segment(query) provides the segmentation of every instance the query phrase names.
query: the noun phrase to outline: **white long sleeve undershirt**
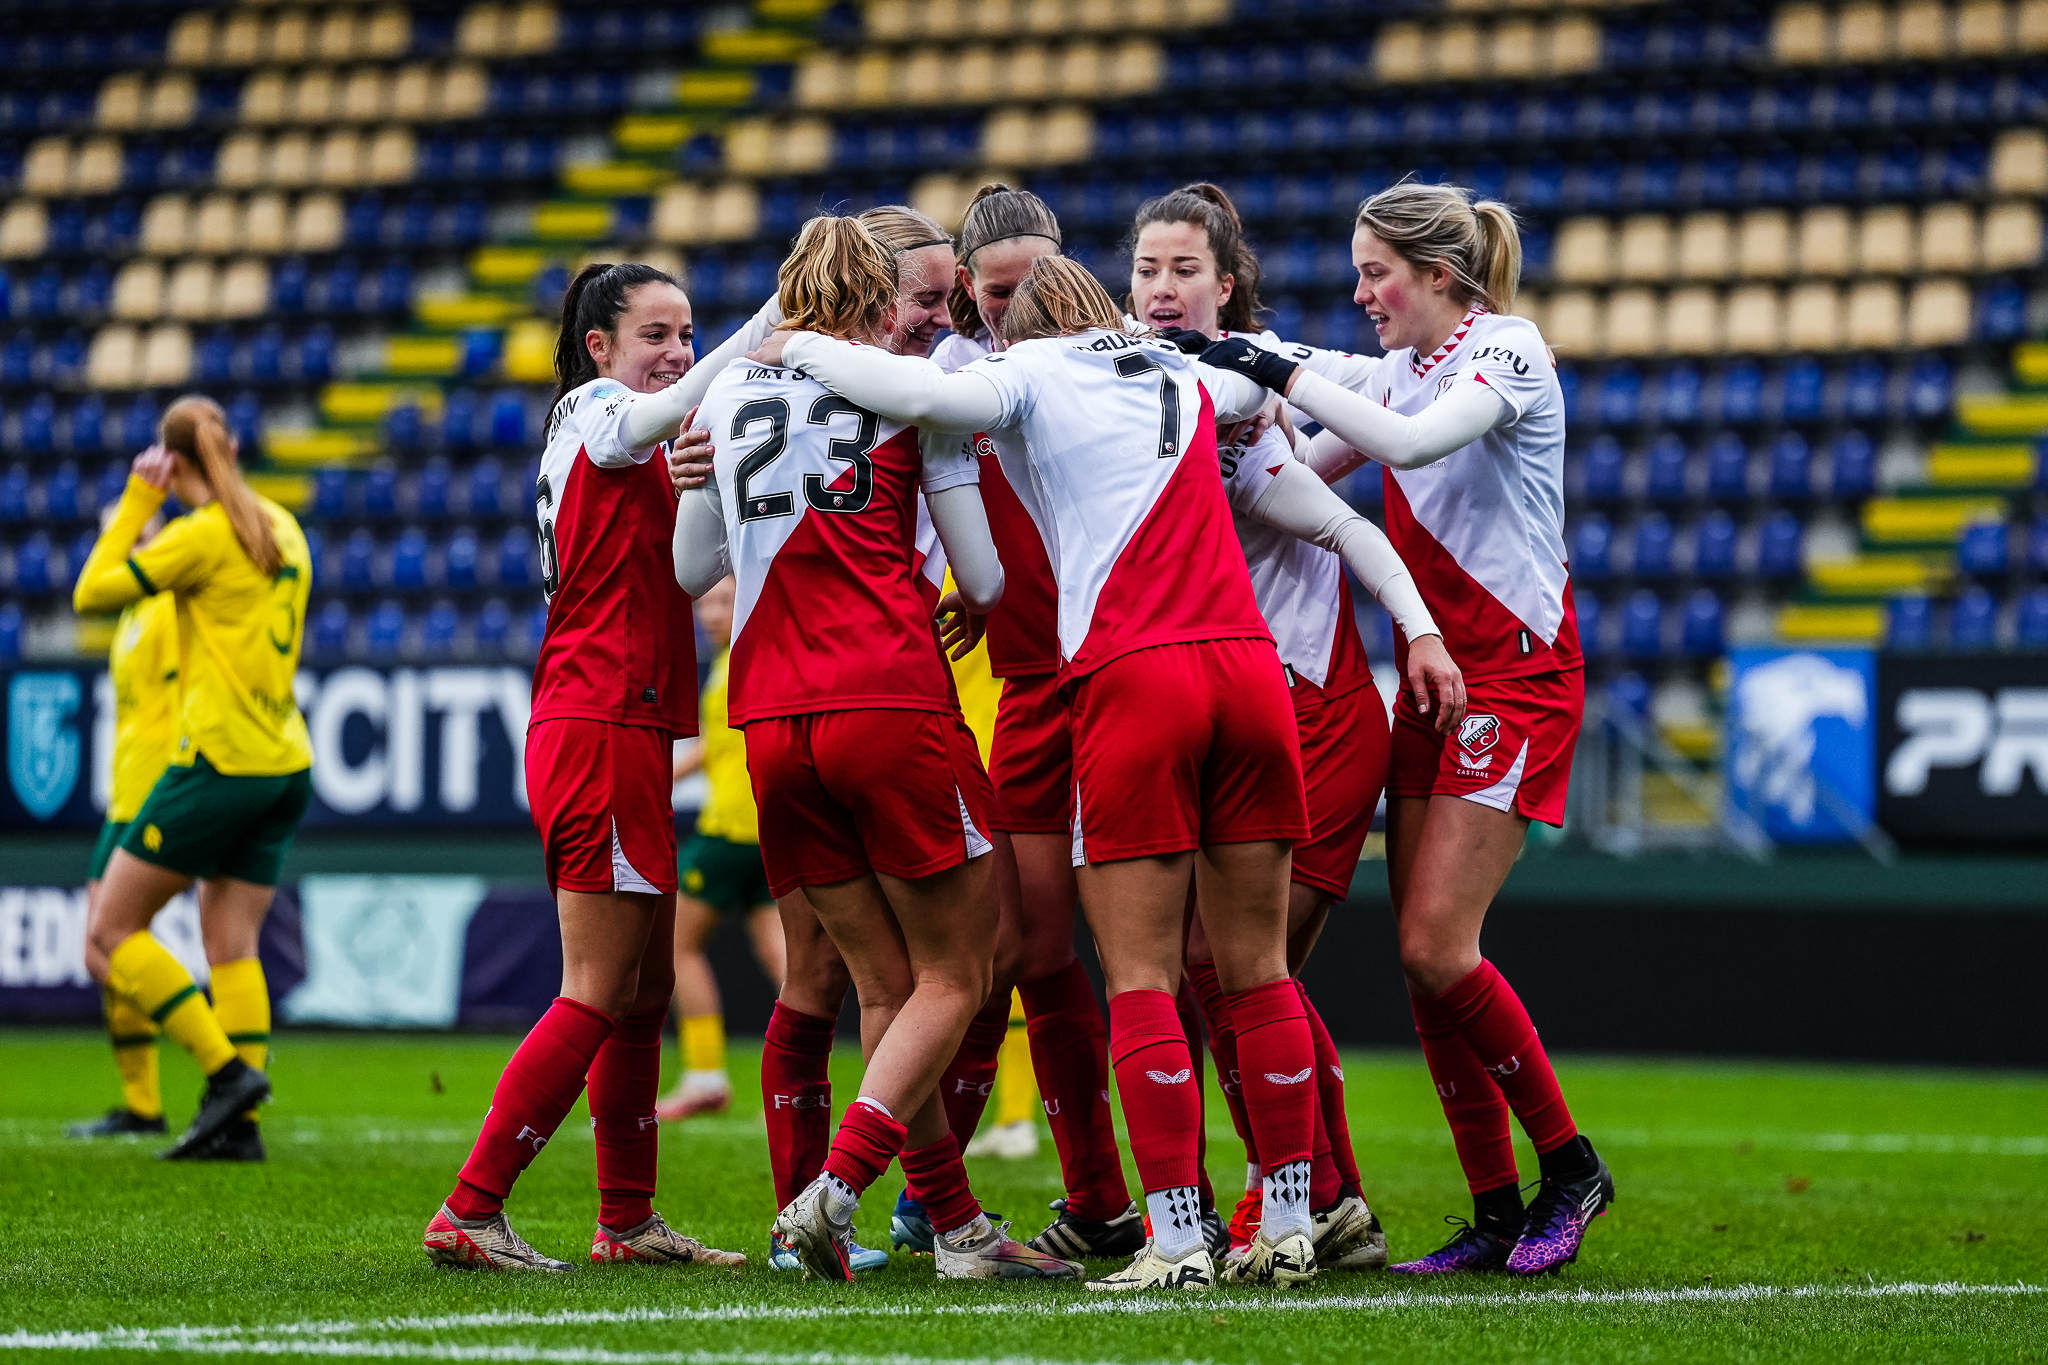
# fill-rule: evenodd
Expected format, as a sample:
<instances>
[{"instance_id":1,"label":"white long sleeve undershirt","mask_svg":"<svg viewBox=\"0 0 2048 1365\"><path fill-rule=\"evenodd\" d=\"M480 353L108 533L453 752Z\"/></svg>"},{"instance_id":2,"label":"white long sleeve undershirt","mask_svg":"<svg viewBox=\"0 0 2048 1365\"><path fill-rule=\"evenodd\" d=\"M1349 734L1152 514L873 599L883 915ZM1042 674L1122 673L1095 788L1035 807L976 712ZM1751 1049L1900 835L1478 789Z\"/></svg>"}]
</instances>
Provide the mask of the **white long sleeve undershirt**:
<instances>
[{"instance_id":1,"label":"white long sleeve undershirt","mask_svg":"<svg viewBox=\"0 0 2048 1365\"><path fill-rule=\"evenodd\" d=\"M1511 406L1483 382L1454 384L1417 416L1405 416L1304 369L1299 372L1286 400L1314 419L1359 456L1345 467L1342 456L1319 436L1316 441L1315 472L1326 480L1336 478L1369 458L1398 470L1420 469L1472 443L1513 415Z\"/></svg>"},{"instance_id":2,"label":"white long sleeve undershirt","mask_svg":"<svg viewBox=\"0 0 2048 1365\"><path fill-rule=\"evenodd\" d=\"M1364 587L1382 604L1409 640L1441 632L1428 611L1408 569L1384 534L1344 502L1307 466L1291 461L1284 464L1247 514L1254 519L1338 554Z\"/></svg>"}]
</instances>

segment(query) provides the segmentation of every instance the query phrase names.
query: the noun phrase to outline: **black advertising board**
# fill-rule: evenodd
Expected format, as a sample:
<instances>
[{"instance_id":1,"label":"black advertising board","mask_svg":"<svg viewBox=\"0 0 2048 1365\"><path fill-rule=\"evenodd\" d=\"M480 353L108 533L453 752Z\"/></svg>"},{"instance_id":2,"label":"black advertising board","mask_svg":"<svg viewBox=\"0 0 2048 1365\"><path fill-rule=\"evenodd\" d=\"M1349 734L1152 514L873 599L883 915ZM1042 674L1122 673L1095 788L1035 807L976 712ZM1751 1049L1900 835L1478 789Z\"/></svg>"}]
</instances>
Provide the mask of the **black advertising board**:
<instances>
[{"instance_id":1,"label":"black advertising board","mask_svg":"<svg viewBox=\"0 0 2048 1365\"><path fill-rule=\"evenodd\" d=\"M1894 838L1913 843L1996 844L2048 847L2048 655L1887 655L1880 658L1878 670L1878 821Z\"/></svg>"}]
</instances>

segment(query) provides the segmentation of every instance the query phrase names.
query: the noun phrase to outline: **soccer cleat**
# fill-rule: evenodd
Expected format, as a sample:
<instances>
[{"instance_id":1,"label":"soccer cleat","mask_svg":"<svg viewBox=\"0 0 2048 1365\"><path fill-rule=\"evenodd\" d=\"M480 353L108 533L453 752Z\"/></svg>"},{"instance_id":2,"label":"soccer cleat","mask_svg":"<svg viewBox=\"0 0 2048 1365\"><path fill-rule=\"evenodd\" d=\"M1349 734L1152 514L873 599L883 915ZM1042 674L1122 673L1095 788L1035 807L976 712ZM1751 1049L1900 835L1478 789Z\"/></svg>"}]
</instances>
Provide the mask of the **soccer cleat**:
<instances>
[{"instance_id":1,"label":"soccer cleat","mask_svg":"<svg viewBox=\"0 0 2048 1365\"><path fill-rule=\"evenodd\" d=\"M1133 1201L1119 1217L1105 1221L1084 1219L1068 1210L1066 1199L1058 1199L1048 1205L1058 1216L1027 1244L1035 1250L1070 1261L1121 1258L1137 1254L1145 1244L1145 1217L1140 1205Z\"/></svg>"},{"instance_id":2,"label":"soccer cleat","mask_svg":"<svg viewBox=\"0 0 2048 1365\"><path fill-rule=\"evenodd\" d=\"M934 1246L938 1279L1079 1279L1084 1268L1076 1261L1066 1260L1009 1237L1009 1222L991 1223L985 1214L979 1214L968 1226L937 1238Z\"/></svg>"},{"instance_id":3,"label":"soccer cleat","mask_svg":"<svg viewBox=\"0 0 2048 1365\"><path fill-rule=\"evenodd\" d=\"M1104 1277L1087 1281L1086 1289L1098 1292L1131 1292L1155 1289L1177 1289L1191 1291L1207 1291L1215 1286L1217 1277L1214 1261L1206 1244L1198 1243L1178 1258L1170 1260L1158 1254L1155 1242L1149 1240L1125 1269Z\"/></svg>"},{"instance_id":4,"label":"soccer cleat","mask_svg":"<svg viewBox=\"0 0 2048 1365\"><path fill-rule=\"evenodd\" d=\"M166 1153L165 1159L177 1160L261 1163L268 1158L257 1121L238 1115L208 1141L194 1148Z\"/></svg>"},{"instance_id":5,"label":"soccer cleat","mask_svg":"<svg viewBox=\"0 0 2048 1365\"><path fill-rule=\"evenodd\" d=\"M196 1158L212 1139L246 1111L268 1099L271 1089L265 1074L237 1058L230 1061L210 1078L202 1095L199 1109L191 1125L172 1147L158 1154L159 1159L174 1160Z\"/></svg>"},{"instance_id":6,"label":"soccer cleat","mask_svg":"<svg viewBox=\"0 0 2048 1365\"><path fill-rule=\"evenodd\" d=\"M857 1274L887 1269L891 1264L889 1252L868 1248L849 1238L848 1242L849 1264ZM769 1265L771 1269L781 1271L795 1271L803 1269L802 1264L779 1236L771 1234Z\"/></svg>"},{"instance_id":7,"label":"soccer cleat","mask_svg":"<svg viewBox=\"0 0 2048 1365\"><path fill-rule=\"evenodd\" d=\"M914 1253L933 1254L934 1232L923 1205L918 1201L910 1197L906 1188L899 1196L891 1217L891 1235L893 1247L908 1249Z\"/></svg>"},{"instance_id":8,"label":"soccer cleat","mask_svg":"<svg viewBox=\"0 0 2048 1365\"><path fill-rule=\"evenodd\" d=\"M1272 1285L1284 1288L1296 1288L1312 1283L1317 1276L1317 1256L1310 1236L1298 1232L1283 1235L1277 1242L1270 1240L1266 1228L1262 1227L1241 1257L1227 1267L1222 1275L1227 1283L1243 1285Z\"/></svg>"},{"instance_id":9,"label":"soccer cleat","mask_svg":"<svg viewBox=\"0 0 2048 1365\"><path fill-rule=\"evenodd\" d=\"M1477 1228L1462 1218L1450 1214L1444 1221L1461 1229L1442 1247L1421 1259L1388 1266L1389 1273L1412 1275L1431 1275L1452 1273L1501 1271L1506 1269L1516 1240Z\"/></svg>"},{"instance_id":10,"label":"soccer cleat","mask_svg":"<svg viewBox=\"0 0 2048 1365\"><path fill-rule=\"evenodd\" d=\"M1602 1214L1615 1198L1614 1182L1608 1168L1587 1143L1587 1152L1593 1156L1594 1169L1576 1180L1544 1180L1529 1208L1525 1228L1507 1261L1506 1269L1519 1277L1555 1273L1577 1258L1587 1224Z\"/></svg>"},{"instance_id":11,"label":"soccer cleat","mask_svg":"<svg viewBox=\"0 0 2048 1365\"><path fill-rule=\"evenodd\" d=\"M637 1227L624 1232L615 1232L601 1224L596 1227L590 1255L592 1262L605 1263L632 1262L654 1264L686 1265L691 1264L716 1267L737 1267L746 1265L746 1255L708 1247L696 1239L676 1233L657 1212Z\"/></svg>"},{"instance_id":12,"label":"soccer cleat","mask_svg":"<svg viewBox=\"0 0 2048 1365\"><path fill-rule=\"evenodd\" d=\"M731 1085L721 1076L717 1083L703 1082L686 1078L672 1091L657 1101L655 1112L657 1118L664 1122L682 1121L698 1115L723 1113L731 1102Z\"/></svg>"},{"instance_id":13,"label":"soccer cleat","mask_svg":"<svg viewBox=\"0 0 2048 1365\"><path fill-rule=\"evenodd\" d=\"M550 1258L536 1251L512 1230L502 1210L488 1218L470 1221L457 1219L444 1204L427 1226L422 1243L432 1264L466 1269L571 1272L576 1268L569 1263Z\"/></svg>"},{"instance_id":14,"label":"soccer cleat","mask_svg":"<svg viewBox=\"0 0 2048 1365\"><path fill-rule=\"evenodd\" d=\"M1202 1211L1200 1218L1200 1227L1204 1240L1213 1260L1220 1263L1226 1258L1230 1248L1230 1233L1220 1216L1213 1207Z\"/></svg>"},{"instance_id":15,"label":"soccer cleat","mask_svg":"<svg viewBox=\"0 0 2048 1365\"><path fill-rule=\"evenodd\" d=\"M1026 1159L1036 1156L1039 1150L1039 1136L1036 1124L1027 1118L1010 1123L994 1125L977 1134L966 1146L962 1155L970 1157L991 1157L1011 1160Z\"/></svg>"},{"instance_id":16,"label":"soccer cleat","mask_svg":"<svg viewBox=\"0 0 2048 1365\"><path fill-rule=\"evenodd\" d=\"M855 1278L851 1262L852 1225L850 1218L843 1222L832 1219L828 1208L826 1178L822 1175L803 1190L778 1214L771 1231L795 1256L806 1280L813 1278L850 1282Z\"/></svg>"},{"instance_id":17,"label":"soccer cleat","mask_svg":"<svg viewBox=\"0 0 2048 1365\"><path fill-rule=\"evenodd\" d=\"M125 1107L112 1108L100 1119L72 1123L65 1130L65 1137L73 1139L83 1139L166 1134L168 1130L165 1118L161 1115L145 1117Z\"/></svg>"},{"instance_id":18,"label":"soccer cleat","mask_svg":"<svg viewBox=\"0 0 2048 1365\"><path fill-rule=\"evenodd\" d=\"M1263 1184L1245 1190L1228 1224L1229 1247L1225 1254L1226 1264L1239 1259L1250 1245L1262 1221L1263 1209Z\"/></svg>"},{"instance_id":19,"label":"soccer cleat","mask_svg":"<svg viewBox=\"0 0 2048 1365\"><path fill-rule=\"evenodd\" d=\"M1312 1215L1313 1238L1318 1268L1349 1271L1377 1270L1387 1263L1387 1248L1383 1230L1361 1194L1344 1195L1332 1207Z\"/></svg>"}]
</instances>

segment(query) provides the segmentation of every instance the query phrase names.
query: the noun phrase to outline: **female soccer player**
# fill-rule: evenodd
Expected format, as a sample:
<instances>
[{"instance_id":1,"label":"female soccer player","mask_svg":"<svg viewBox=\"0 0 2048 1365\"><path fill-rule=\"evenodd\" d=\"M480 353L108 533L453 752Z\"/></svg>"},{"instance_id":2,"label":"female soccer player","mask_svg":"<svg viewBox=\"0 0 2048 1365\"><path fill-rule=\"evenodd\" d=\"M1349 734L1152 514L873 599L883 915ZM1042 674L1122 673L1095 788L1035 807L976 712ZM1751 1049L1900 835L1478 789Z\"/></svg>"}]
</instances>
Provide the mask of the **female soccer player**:
<instances>
[{"instance_id":1,"label":"female soccer player","mask_svg":"<svg viewBox=\"0 0 2048 1365\"><path fill-rule=\"evenodd\" d=\"M1507 315L1520 271L1520 243L1511 211L1457 187L1403 183L1364 201L1351 245L1360 280L1356 294L1389 352L1363 383L1347 389L1239 338L1217 342L1204 357L1256 378L1328 428L1314 440L1313 464L1332 478L1370 457L1387 466L1387 528L1466 671L1468 709L1451 743L1403 698L1396 706L1389 785L1389 874L1402 956L1420 1036L1475 1200L1475 1217L1441 1251L1394 1269L1412 1273L1504 1268L1522 1275L1554 1270L1576 1257L1586 1224L1614 1198L1613 1178L1571 1119L1552 1068L1519 997L1479 951L1480 925L1520 848L1530 819L1560 824L1583 702L1583 664L1561 537L1564 408L1548 350L1533 323ZM1519 1195L1508 1121L1510 1109L1535 1144L1542 1188L1525 1213Z\"/></svg>"},{"instance_id":2,"label":"female soccer player","mask_svg":"<svg viewBox=\"0 0 2048 1365\"><path fill-rule=\"evenodd\" d=\"M1053 1204L1057 1217L1030 1244L1069 1259L1129 1257L1143 1246L1143 1213L1129 1200L1108 1099L1108 1031L1092 986L1073 949L1076 887L1072 856L1072 765L1066 699L1058 690L1057 588L1044 528L1050 525L1032 485L1023 443L1013 432L984 432L977 439L983 499L1007 578L1003 605L985 622L989 667L1003 683L988 766L1014 851L1022 912L998 943L995 988L946 1077L949 1106L957 1105L956 1135L966 1140L986 1098L1008 1021L1007 1000L1012 982L1023 1003L1033 1065L1062 1168L1064 1197ZM965 214L949 314L955 331L930 351L944 370L956 370L1005 345L999 332L1011 295L1036 259L1059 252L1061 232L1053 213L1036 195L996 182L983 186ZM955 650L972 642L957 632L947 638Z\"/></svg>"},{"instance_id":3,"label":"female soccer player","mask_svg":"<svg viewBox=\"0 0 2048 1365\"><path fill-rule=\"evenodd\" d=\"M1311 1194L1319 1267L1376 1270L1387 1260L1384 1236L1363 1198L1345 1116L1342 1075L1335 1046L1297 977L1334 903L1346 895L1385 782L1389 743L1386 717L1355 622L1347 580L1338 554L1240 513L1235 518L1260 608L1280 648L1300 738L1312 836L1293 850L1288 911L1288 960L1317 1049L1318 1114ZM1213 184L1194 184L1141 205L1133 228L1131 298L1135 316L1196 346L1232 332L1257 334L1259 265L1228 196ZM1189 945L1189 970L1204 1011L1225 1093L1251 1162L1245 1196L1231 1225L1233 1253L1250 1245L1263 1187L1237 1081L1234 1032L1198 917ZM1358 518L1352 532L1378 553L1385 578L1367 581L1407 635L1409 676L1424 693L1434 679L1455 687L1457 672L1411 578L1377 529ZM1269 429L1254 445L1225 451L1226 480L1235 497L1251 494L1274 466L1313 494L1311 471L1296 466L1281 431ZM1304 347L1290 349L1334 369L1359 366L1358 358ZM1329 513L1346 512L1333 495L1320 494ZM1276 349L1283 344L1268 331L1260 340Z\"/></svg>"},{"instance_id":4,"label":"female soccer player","mask_svg":"<svg viewBox=\"0 0 2048 1365\"><path fill-rule=\"evenodd\" d=\"M763 852L774 893L802 887L851 972L861 999L867 1070L818 1177L782 1209L773 1229L813 1276L850 1280L851 1217L860 1196L899 1154L913 1179L925 1172L940 1277L1074 1277L1080 1267L1026 1248L989 1223L974 1200L935 1085L987 993L995 920L980 762L960 724L915 582L912 555L919 484L968 609L986 613L1001 596L1002 574L980 505L970 441L889 423L783 368L733 367L712 384L698 418L717 442L715 481L684 496L675 525L675 573L690 588L734 572L739 592L731 670L731 719L748 730L749 765L762 820ZM894 327L898 263L859 221L821 217L806 224L780 273L780 302L789 322L877 346Z\"/></svg>"},{"instance_id":5,"label":"female soccer player","mask_svg":"<svg viewBox=\"0 0 2048 1365\"><path fill-rule=\"evenodd\" d=\"M1196 1176L1199 1106L1173 993L1181 977L1184 911L1192 873L1247 1064L1247 1107L1268 1167L1265 1226L1232 1280L1300 1285L1316 1274L1307 1201L1313 1106L1313 1045L1285 961L1285 898L1290 845L1308 834L1291 708L1270 634L1259 616L1223 492L1212 424L1256 414L1261 396L1228 375L1195 366L1171 344L1134 337L1098 283L1074 262L1047 256L1032 263L1003 317L1008 348L954 374L804 333L775 335L757 356L796 367L893 419L1019 436L1054 532L1062 684L1070 690L1076 790L1072 834L1080 895L1109 980L1113 1058L1152 1221L1153 1240L1125 1271L1090 1283L1096 1290L1211 1286L1216 1272L1200 1228Z\"/></svg>"},{"instance_id":6,"label":"female soccer player","mask_svg":"<svg viewBox=\"0 0 2048 1365\"><path fill-rule=\"evenodd\" d=\"M558 382L536 494L548 621L536 670L525 756L528 792L562 926L564 989L509 1061L458 1183L423 1235L428 1256L439 1265L565 1271L569 1265L538 1253L511 1230L502 1206L514 1183L588 1084L601 1200L591 1260L739 1266L746 1259L677 1234L652 1208L658 1149L655 1109L662 1024L674 986L672 947L677 861L670 799L672 738L697 732L695 659L689 600L677 588L658 550L672 523L674 501L661 450L689 409L676 385L692 364L690 304L672 278L644 264L586 266L566 292L556 358Z\"/></svg>"},{"instance_id":7,"label":"female soccer player","mask_svg":"<svg viewBox=\"0 0 2048 1365\"><path fill-rule=\"evenodd\" d=\"M90 931L95 951L106 956L108 984L189 1051L209 1078L193 1124L165 1157L262 1159L254 1107L271 1093L264 1074L271 1011L256 946L286 852L310 799L311 746L292 692L312 571L304 538L292 514L249 489L236 464L236 446L217 403L190 395L173 403L163 417L158 444L137 457L113 523L94 545L73 592L80 613L109 612L167 591L176 605L179 706L175 752L108 861ZM147 931L159 909L196 879L211 882L200 909L215 1002L210 1008L184 969ZM137 534L162 505L168 492L192 510L140 549Z\"/></svg>"}]
</instances>

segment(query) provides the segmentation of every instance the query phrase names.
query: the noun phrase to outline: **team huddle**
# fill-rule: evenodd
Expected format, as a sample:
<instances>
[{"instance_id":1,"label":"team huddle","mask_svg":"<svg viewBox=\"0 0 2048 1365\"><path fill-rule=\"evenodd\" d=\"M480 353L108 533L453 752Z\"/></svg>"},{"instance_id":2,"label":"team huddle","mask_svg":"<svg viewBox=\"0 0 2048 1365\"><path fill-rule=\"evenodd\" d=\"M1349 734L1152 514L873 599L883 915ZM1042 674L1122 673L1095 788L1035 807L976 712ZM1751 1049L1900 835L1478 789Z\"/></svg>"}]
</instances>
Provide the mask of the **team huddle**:
<instances>
[{"instance_id":1,"label":"team huddle","mask_svg":"<svg viewBox=\"0 0 2048 1365\"><path fill-rule=\"evenodd\" d=\"M601 1195L592 1260L740 1266L747 1259L673 1230L655 1208L661 1030L676 986L675 740L700 728L693 598L731 594L730 646L712 677L743 750L760 840L719 854L751 863L782 921L782 984L763 1048L762 1095L776 1195L769 1264L841 1282L890 1260L854 1240L852 1213L893 1163L904 1172L892 1240L932 1255L939 1278L1082 1278L1093 1291L1307 1284L1324 1271L1551 1273L1572 1260L1614 1181L1573 1120L1526 1009L1479 948L1480 926L1533 820L1559 824L1583 702L1583 665L1562 545L1564 402L1536 326L1509 314L1521 261L1513 216L1457 187L1401 183L1361 205L1351 243L1364 307L1387 353L1372 359L1295 344L1260 328L1258 263L1223 192L1195 184L1140 207L1126 308L1067 257L1054 214L1031 193L985 186L954 237L900 205L805 223L763 309L700 360L684 288L650 265L589 265L564 296L555 396L535 490L547 614L525 743L526 786L562 928L563 989L508 1062L475 1145L423 1240L435 1263L566 1271L511 1230L505 1198L586 1091ZM290 697L312 568L296 521L242 484L220 409L196 397L175 403L78 581L79 610L126 608L113 659L126 753L155 753L117 784L95 876L89 955L123 1066L125 1104L94 1131L164 1131L153 1071L135 1050L168 1032L210 1077L198 1118L169 1156L257 1160L269 1014L254 939L311 785L305 725ZM1441 1249L1394 1265L1351 1147L1338 1052L1298 976L1351 877L1384 794L1388 875L1407 993L1475 1208ZM1065 1184L1052 1222L1026 1241L982 1213L961 1158L990 1091L1015 992ZM1226 1219L1203 1167L1203 1035L1249 1162L1244 1193ZM197 880L214 1002L147 931L160 907ZM1353 577L1393 618L1398 692L1389 722L1354 617ZM834 1130L828 1070L834 1025L850 989L859 1001L864 1075ZM965 714L951 664L981 649L1001 689L991 716ZM1385 534L1328 487L1372 461L1384 470ZM1524 1206L1510 1117L1535 1145L1542 1178ZM1107 1019L1074 948L1078 913L1107 986ZM1109 1100L1112 1071L1141 1191L1127 1188ZM148 539L167 490L195 511Z\"/></svg>"}]
</instances>

